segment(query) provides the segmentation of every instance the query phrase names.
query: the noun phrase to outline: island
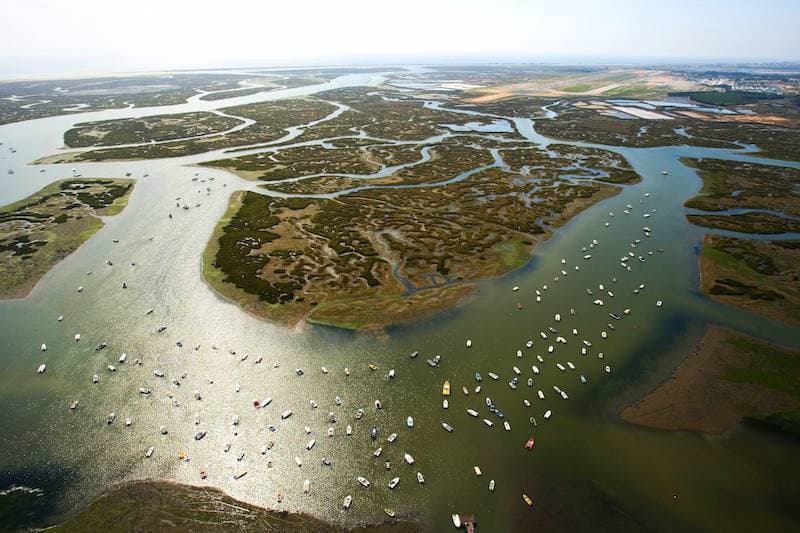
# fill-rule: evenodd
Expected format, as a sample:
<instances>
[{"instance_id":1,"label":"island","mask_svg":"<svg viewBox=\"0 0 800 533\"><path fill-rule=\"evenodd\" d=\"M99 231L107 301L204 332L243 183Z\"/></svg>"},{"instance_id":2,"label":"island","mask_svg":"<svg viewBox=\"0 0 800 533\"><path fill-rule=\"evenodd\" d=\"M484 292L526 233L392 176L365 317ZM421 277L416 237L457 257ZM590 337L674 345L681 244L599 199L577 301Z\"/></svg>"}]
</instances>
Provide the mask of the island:
<instances>
[{"instance_id":1,"label":"island","mask_svg":"<svg viewBox=\"0 0 800 533\"><path fill-rule=\"evenodd\" d=\"M62 180L53 183L29 197L0 209L0 272L3 282L0 286L0 298L21 298L27 296L42 276L61 260L72 253L103 226L102 216L110 216L119 213L126 205L133 186L133 180L80 178Z\"/></svg>"},{"instance_id":2,"label":"island","mask_svg":"<svg viewBox=\"0 0 800 533\"><path fill-rule=\"evenodd\" d=\"M746 419L785 432L800 435L800 351L778 346L717 326L710 326L695 350L684 359L671 377L641 400L623 410L621 415L626 421L640 425L667 430L687 430L715 433L725 432Z\"/></svg>"}]
</instances>

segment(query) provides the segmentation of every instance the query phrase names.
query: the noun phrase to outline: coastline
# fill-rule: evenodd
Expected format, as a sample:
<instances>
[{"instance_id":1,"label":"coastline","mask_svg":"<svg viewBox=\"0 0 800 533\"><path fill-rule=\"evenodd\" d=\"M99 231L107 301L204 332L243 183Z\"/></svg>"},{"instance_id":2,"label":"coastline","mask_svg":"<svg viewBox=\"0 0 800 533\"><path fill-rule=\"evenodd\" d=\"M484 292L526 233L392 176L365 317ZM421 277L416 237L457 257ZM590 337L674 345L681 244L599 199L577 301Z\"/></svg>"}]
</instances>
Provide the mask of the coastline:
<instances>
[{"instance_id":1,"label":"coastline","mask_svg":"<svg viewBox=\"0 0 800 533\"><path fill-rule=\"evenodd\" d=\"M716 325L710 325L693 351L687 354L669 378L639 400L621 411L620 417L629 423L661 430L685 430L713 434L725 433L746 419L768 422L776 416L791 420L800 406L800 398L795 391L800 378L797 361L800 357L800 351L774 345Z\"/></svg>"},{"instance_id":2,"label":"coastline","mask_svg":"<svg viewBox=\"0 0 800 533\"><path fill-rule=\"evenodd\" d=\"M306 514L272 510L260 507L234 499L216 488L185 485L167 481L142 480L126 482L108 490L62 523L44 529L52 532L121 531L154 531L165 529L173 531L272 531L314 533L365 532L376 533L415 532L423 530L417 523L400 521L388 521L378 524L367 524L346 528L325 522Z\"/></svg>"}]
</instances>

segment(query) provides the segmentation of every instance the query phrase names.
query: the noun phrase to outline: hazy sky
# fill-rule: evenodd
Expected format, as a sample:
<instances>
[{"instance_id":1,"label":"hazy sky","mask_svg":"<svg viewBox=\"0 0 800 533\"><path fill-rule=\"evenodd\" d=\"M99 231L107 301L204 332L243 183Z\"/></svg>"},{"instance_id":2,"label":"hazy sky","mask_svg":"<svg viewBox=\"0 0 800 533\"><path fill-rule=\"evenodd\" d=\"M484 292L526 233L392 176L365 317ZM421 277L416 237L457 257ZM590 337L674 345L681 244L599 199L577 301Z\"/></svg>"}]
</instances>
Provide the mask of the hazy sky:
<instances>
[{"instance_id":1,"label":"hazy sky","mask_svg":"<svg viewBox=\"0 0 800 533\"><path fill-rule=\"evenodd\" d=\"M574 61L579 60L800 60L800 0L394 0L248 0L139 0L130 3L117 0L0 0L0 73L1 77L133 70L294 64L522 60Z\"/></svg>"}]
</instances>

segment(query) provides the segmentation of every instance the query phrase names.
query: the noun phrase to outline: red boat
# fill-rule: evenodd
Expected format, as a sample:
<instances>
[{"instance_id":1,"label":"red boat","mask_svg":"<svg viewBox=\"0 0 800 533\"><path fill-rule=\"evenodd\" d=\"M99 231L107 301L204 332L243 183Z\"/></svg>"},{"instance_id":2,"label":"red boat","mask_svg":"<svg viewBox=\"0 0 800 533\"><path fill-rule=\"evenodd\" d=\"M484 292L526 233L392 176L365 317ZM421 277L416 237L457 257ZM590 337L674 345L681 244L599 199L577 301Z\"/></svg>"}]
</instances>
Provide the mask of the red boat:
<instances>
[{"instance_id":1,"label":"red boat","mask_svg":"<svg viewBox=\"0 0 800 533\"><path fill-rule=\"evenodd\" d=\"M528 450L532 450L534 448L535 442L534 438L532 435L527 441L524 446L524 448Z\"/></svg>"}]
</instances>

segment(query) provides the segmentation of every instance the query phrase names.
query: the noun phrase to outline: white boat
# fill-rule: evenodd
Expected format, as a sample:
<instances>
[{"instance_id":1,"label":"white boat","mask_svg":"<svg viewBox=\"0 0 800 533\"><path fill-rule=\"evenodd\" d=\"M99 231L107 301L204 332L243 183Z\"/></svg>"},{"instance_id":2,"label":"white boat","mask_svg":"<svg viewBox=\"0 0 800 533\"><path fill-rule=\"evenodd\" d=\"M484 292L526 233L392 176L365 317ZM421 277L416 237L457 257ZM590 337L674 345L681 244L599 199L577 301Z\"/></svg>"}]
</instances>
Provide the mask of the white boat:
<instances>
[{"instance_id":1,"label":"white boat","mask_svg":"<svg viewBox=\"0 0 800 533\"><path fill-rule=\"evenodd\" d=\"M43 343L42 345L41 343L41 351L47 351L47 345Z\"/></svg>"},{"instance_id":2,"label":"white boat","mask_svg":"<svg viewBox=\"0 0 800 533\"><path fill-rule=\"evenodd\" d=\"M290 410L286 410L288 411L284 411L280 416L282 420L288 419L292 414L292 411Z\"/></svg>"},{"instance_id":3,"label":"white boat","mask_svg":"<svg viewBox=\"0 0 800 533\"><path fill-rule=\"evenodd\" d=\"M520 287L518 286L514 286L512 289L512 291L516 292L520 290Z\"/></svg>"},{"instance_id":4,"label":"white boat","mask_svg":"<svg viewBox=\"0 0 800 533\"><path fill-rule=\"evenodd\" d=\"M478 412L472 409L467 409L467 413L471 416L476 417L480 414Z\"/></svg>"},{"instance_id":5,"label":"white boat","mask_svg":"<svg viewBox=\"0 0 800 533\"><path fill-rule=\"evenodd\" d=\"M411 465L415 463L415 459L409 454L408 453L404 453L404 461L409 465Z\"/></svg>"},{"instance_id":6,"label":"white boat","mask_svg":"<svg viewBox=\"0 0 800 533\"><path fill-rule=\"evenodd\" d=\"M552 411L550 410L546 410L544 414L544 417L547 421L552 415Z\"/></svg>"},{"instance_id":7,"label":"white boat","mask_svg":"<svg viewBox=\"0 0 800 533\"><path fill-rule=\"evenodd\" d=\"M315 439L312 439L307 443L306 448L307 450L311 450L315 445L316 442Z\"/></svg>"},{"instance_id":8,"label":"white boat","mask_svg":"<svg viewBox=\"0 0 800 533\"><path fill-rule=\"evenodd\" d=\"M327 368L328 367L322 366L321 368L321 372L324 374L328 374L329 372Z\"/></svg>"},{"instance_id":9,"label":"white boat","mask_svg":"<svg viewBox=\"0 0 800 533\"><path fill-rule=\"evenodd\" d=\"M74 340L77 341L75 342L80 341L81 336L78 332L76 335L75 333Z\"/></svg>"},{"instance_id":10,"label":"white boat","mask_svg":"<svg viewBox=\"0 0 800 533\"><path fill-rule=\"evenodd\" d=\"M382 447L378 447L373 453L373 454L375 457L379 457L382 453L383 450Z\"/></svg>"},{"instance_id":11,"label":"white boat","mask_svg":"<svg viewBox=\"0 0 800 533\"><path fill-rule=\"evenodd\" d=\"M510 431L511 429L511 427L508 421L504 421L503 423L505 431Z\"/></svg>"},{"instance_id":12,"label":"white boat","mask_svg":"<svg viewBox=\"0 0 800 533\"><path fill-rule=\"evenodd\" d=\"M347 425L346 430L346 434L347 436L351 436L352 434L352 427L351 425Z\"/></svg>"},{"instance_id":13,"label":"white boat","mask_svg":"<svg viewBox=\"0 0 800 533\"><path fill-rule=\"evenodd\" d=\"M79 401L77 400L73 400L75 401L71 402L69 408L72 410L76 409L78 407L79 403Z\"/></svg>"},{"instance_id":14,"label":"white boat","mask_svg":"<svg viewBox=\"0 0 800 533\"><path fill-rule=\"evenodd\" d=\"M499 378L500 377L496 374L492 372L491 372L487 375L494 380L498 380Z\"/></svg>"},{"instance_id":15,"label":"white boat","mask_svg":"<svg viewBox=\"0 0 800 533\"><path fill-rule=\"evenodd\" d=\"M472 348L472 340L468 339L466 342L466 347L470 348L471 346Z\"/></svg>"},{"instance_id":16,"label":"white boat","mask_svg":"<svg viewBox=\"0 0 800 533\"><path fill-rule=\"evenodd\" d=\"M455 528L460 529L462 525L462 523L459 515L457 514L452 514L451 516L453 524Z\"/></svg>"},{"instance_id":17,"label":"white boat","mask_svg":"<svg viewBox=\"0 0 800 533\"><path fill-rule=\"evenodd\" d=\"M387 485L389 489L393 489L399 484L400 480L400 478L398 477L396 477L391 480L390 481Z\"/></svg>"},{"instance_id":18,"label":"white boat","mask_svg":"<svg viewBox=\"0 0 800 533\"><path fill-rule=\"evenodd\" d=\"M521 370L517 367L515 365L512 369L516 375L520 375L521 374Z\"/></svg>"},{"instance_id":19,"label":"white boat","mask_svg":"<svg viewBox=\"0 0 800 533\"><path fill-rule=\"evenodd\" d=\"M482 474L481 469L477 465L473 467L473 470L476 476L481 476Z\"/></svg>"},{"instance_id":20,"label":"white boat","mask_svg":"<svg viewBox=\"0 0 800 533\"><path fill-rule=\"evenodd\" d=\"M37 373L41 374L45 372L46 370L46 366L45 364L41 364L37 369Z\"/></svg>"},{"instance_id":21,"label":"white boat","mask_svg":"<svg viewBox=\"0 0 800 533\"><path fill-rule=\"evenodd\" d=\"M412 417L408 415L407 420L407 425L409 428L413 428L414 426L414 421Z\"/></svg>"},{"instance_id":22,"label":"white boat","mask_svg":"<svg viewBox=\"0 0 800 533\"><path fill-rule=\"evenodd\" d=\"M295 462L298 467L302 467L302 463L303 465L301 458L298 456L296 456L294 460L295 460Z\"/></svg>"},{"instance_id":23,"label":"white boat","mask_svg":"<svg viewBox=\"0 0 800 533\"><path fill-rule=\"evenodd\" d=\"M449 407L449 402L447 398L443 399L442 404L443 409L448 409Z\"/></svg>"},{"instance_id":24,"label":"white boat","mask_svg":"<svg viewBox=\"0 0 800 533\"><path fill-rule=\"evenodd\" d=\"M310 481L309 479L305 479L303 483L303 492L307 494L308 493L310 492Z\"/></svg>"},{"instance_id":25,"label":"white boat","mask_svg":"<svg viewBox=\"0 0 800 533\"><path fill-rule=\"evenodd\" d=\"M398 435L396 434L398 433L392 433L387 439L387 440L389 443L393 443L396 439Z\"/></svg>"},{"instance_id":26,"label":"white boat","mask_svg":"<svg viewBox=\"0 0 800 533\"><path fill-rule=\"evenodd\" d=\"M418 471L416 474L417 479L419 484L424 484L425 480L423 475Z\"/></svg>"},{"instance_id":27,"label":"white boat","mask_svg":"<svg viewBox=\"0 0 800 533\"><path fill-rule=\"evenodd\" d=\"M358 483L365 487L365 488L370 486L370 483L366 478L359 476L357 478Z\"/></svg>"},{"instance_id":28,"label":"white boat","mask_svg":"<svg viewBox=\"0 0 800 533\"><path fill-rule=\"evenodd\" d=\"M125 362L127 358L127 354L126 353L122 353L118 360L120 364L126 363Z\"/></svg>"},{"instance_id":29,"label":"white boat","mask_svg":"<svg viewBox=\"0 0 800 533\"><path fill-rule=\"evenodd\" d=\"M154 451L154 447L151 446L146 452L145 456L146 458L150 458L153 455Z\"/></svg>"},{"instance_id":30,"label":"white boat","mask_svg":"<svg viewBox=\"0 0 800 533\"><path fill-rule=\"evenodd\" d=\"M538 375L540 372L538 366L534 365L532 367L532 371L536 374Z\"/></svg>"},{"instance_id":31,"label":"white boat","mask_svg":"<svg viewBox=\"0 0 800 533\"><path fill-rule=\"evenodd\" d=\"M329 427L327 431L328 438L329 437L333 437L334 435L334 429L333 427Z\"/></svg>"},{"instance_id":32,"label":"white boat","mask_svg":"<svg viewBox=\"0 0 800 533\"><path fill-rule=\"evenodd\" d=\"M662 307L663 303L661 300L658 300L656 303L657 307Z\"/></svg>"},{"instance_id":33,"label":"white boat","mask_svg":"<svg viewBox=\"0 0 800 533\"><path fill-rule=\"evenodd\" d=\"M493 426L493 422L491 420L487 419L484 418L483 421L487 426L491 427Z\"/></svg>"},{"instance_id":34,"label":"white boat","mask_svg":"<svg viewBox=\"0 0 800 533\"><path fill-rule=\"evenodd\" d=\"M396 374L395 369L390 369L390 371L388 373L388 377L389 379L393 379L394 378Z\"/></svg>"},{"instance_id":35,"label":"white boat","mask_svg":"<svg viewBox=\"0 0 800 533\"><path fill-rule=\"evenodd\" d=\"M343 510L347 510L350 508L353 499L351 495L347 495L344 500L342 506Z\"/></svg>"},{"instance_id":36,"label":"white boat","mask_svg":"<svg viewBox=\"0 0 800 533\"><path fill-rule=\"evenodd\" d=\"M488 488L490 492L494 491L495 485L495 481L493 478L489 483Z\"/></svg>"},{"instance_id":37,"label":"white boat","mask_svg":"<svg viewBox=\"0 0 800 533\"><path fill-rule=\"evenodd\" d=\"M442 427L448 432L453 432L453 428L448 424L445 422L441 422Z\"/></svg>"},{"instance_id":38,"label":"white boat","mask_svg":"<svg viewBox=\"0 0 800 533\"><path fill-rule=\"evenodd\" d=\"M60 322L63 321L64 317L63 315L60 315L57 320Z\"/></svg>"}]
</instances>

